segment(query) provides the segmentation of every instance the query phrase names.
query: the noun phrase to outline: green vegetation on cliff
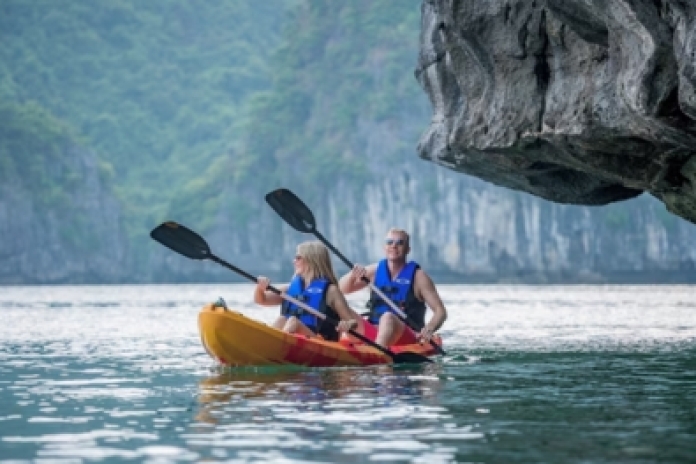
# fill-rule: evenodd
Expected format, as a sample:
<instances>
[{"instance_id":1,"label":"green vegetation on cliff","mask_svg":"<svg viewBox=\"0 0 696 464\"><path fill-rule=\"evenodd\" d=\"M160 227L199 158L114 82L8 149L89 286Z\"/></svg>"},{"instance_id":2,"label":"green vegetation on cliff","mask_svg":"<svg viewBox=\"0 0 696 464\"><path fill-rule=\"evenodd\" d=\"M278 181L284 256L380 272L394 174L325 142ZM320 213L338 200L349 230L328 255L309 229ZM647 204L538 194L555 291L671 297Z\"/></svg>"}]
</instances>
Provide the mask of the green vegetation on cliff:
<instances>
[{"instance_id":1,"label":"green vegetation on cliff","mask_svg":"<svg viewBox=\"0 0 696 464\"><path fill-rule=\"evenodd\" d=\"M410 72L415 64L420 11L419 1L365 1L344 3L299 1L230 2L214 0L204 2L113 0L101 2L73 2L65 0L5 0L0 7L0 101L35 101L72 126L115 171L115 185L131 229L138 230L170 213L208 222L219 205L221 186L230 182L251 194L263 195L270 185L287 182L318 186L334 175L353 182L368 178L367 161L351 138L360 129L360 121L386 120L417 111L422 114L424 98ZM413 151L414 140L404 140L402 149Z\"/></svg>"},{"instance_id":2,"label":"green vegetation on cliff","mask_svg":"<svg viewBox=\"0 0 696 464\"><path fill-rule=\"evenodd\" d=\"M77 143L67 126L36 103L20 104L8 102L0 102L0 175L0 182L6 184L15 184L35 194L35 204L42 209L69 207L66 193L76 187L79 183L78 173L66 169L69 159L69 148Z\"/></svg>"},{"instance_id":3,"label":"green vegetation on cliff","mask_svg":"<svg viewBox=\"0 0 696 464\"><path fill-rule=\"evenodd\" d=\"M147 230L162 219L171 218L194 224L203 231L213 225L221 207L231 211L241 224L253 213L254 201L279 184L291 186L308 199L324 194L327 182L346 181L359 186L372 176L362 141L375 123L391 124L412 114L427 115L426 101L411 72L416 62L420 12L420 0L335 2L294 0L192 2L188 0L107 0L99 2L74 2L66 0L4 0L0 6L0 102L9 102L52 117L40 122L20 117L26 131L43 131L55 146L56 126L72 127L88 149L97 153L106 173L113 173L113 187L121 202L134 256L144 260ZM49 169L52 149L33 146L30 137L21 137L24 165L12 172L28 183L43 182L37 169ZM395 162L405 152L413 152L417 132L388 145L379 155L382 163ZM35 191L39 202L52 202L59 189Z\"/></svg>"},{"instance_id":4,"label":"green vegetation on cliff","mask_svg":"<svg viewBox=\"0 0 696 464\"><path fill-rule=\"evenodd\" d=\"M367 134L379 123L403 125L403 120L414 114L424 119L427 114L426 100L413 75L417 56L420 7L419 0L402 1L346 2L337 7L329 2L305 2L293 10L282 44L272 59L273 89L257 94L251 104L251 127L246 134L245 152L237 154L235 161L236 172L246 172L241 179L263 179L264 183L297 185L307 195L322 195L327 182L346 181L359 185L371 179L369 163L363 144ZM394 144L385 146L386 152L380 152L380 164L403 160L404 153L415 153L416 132Z\"/></svg>"},{"instance_id":5,"label":"green vegetation on cliff","mask_svg":"<svg viewBox=\"0 0 696 464\"><path fill-rule=\"evenodd\" d=\"M99 219L89 216L95 212L88 206L99 202L101 198L84 198L89 195L101 195L110 188L113 171L108 163L95 161L93 154L87 151L68 126L44 108L33 102L22 104L10 102L0 102L0 198L0 203L14 220L13 214L21 214L23 218L32 217L39 223L32 225L44 235L60 237L60 244L77 252L89 253L95 250L107 237L99 237L93 223ZM85 193L85 182L91 183L93 187ZM13 228L5 224L5 230ZM18 242L10 239L10 243Z\"/></svg>"},{"instance_id":6,"label":"green vegetation on cliff","mask_svg":"<svg viewBox=\"0 0 696 464\"><path fill-rule=\"evenodd\" d=\"M191 1L187 0L111 0L98 2L58 0L3 0L0 9L0 101L36 102L73 127L89 146L114 167L117 191L125 206L130 229L139 230L163 216L173 192L186 183L203 177L205 171L227 152L229 145L239 137L244 103L249 96L269 87L268 56L276 49L285 9L294 3L278 0L229 2L222 0Z\"/></svg>"},{"instance_id":7,"label":"green vegetation on cliff","mask_svg":"<svg viewBox=\"0 0 696 464\"><path fill-rule=\"evenodd\" d=\"M174 216L206 225L211 223L222 204L223 188L236 193L223 201L240 224L251 216L266 192L280 185L290 186L309 201L326 195L326 185L343 181L358 187L372 179L375 160L369 160L362 144L377 123L404 127L404 122L415 115L417 127L422 128L428 113L427 102L412 73L416 63L420 14L420 0L397 1L361 1L340 3L308 1L300 2L288 12L282 37L276 50L268 58L268 73L272 79L268 89L256 92L249 98L240 138L230 141L228 156L212 162L202 174L183 184L173 199L170 210ZM385 151L379 153L381 163L403 162L403 153L414 153L418 130L393 143L383 143Z\"/></svg>"}]
</instances>

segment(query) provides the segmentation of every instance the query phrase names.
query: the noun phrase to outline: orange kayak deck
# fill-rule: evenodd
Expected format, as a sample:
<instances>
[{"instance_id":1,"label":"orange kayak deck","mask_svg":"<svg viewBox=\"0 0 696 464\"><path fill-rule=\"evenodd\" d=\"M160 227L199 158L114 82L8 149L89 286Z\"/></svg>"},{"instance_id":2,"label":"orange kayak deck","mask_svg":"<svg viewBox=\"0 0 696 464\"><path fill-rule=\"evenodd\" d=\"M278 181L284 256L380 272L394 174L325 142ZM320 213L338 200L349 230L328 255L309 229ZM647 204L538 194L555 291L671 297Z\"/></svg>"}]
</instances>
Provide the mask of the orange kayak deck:
<instances>
[{"instance_id":1,"label":"orange kayak deck","mask_svg":"<svg viewBox=\"0 0 696 464\"><path fill-rule=\"evenodd\" d=\"M308 338L303 335L289 334L249 318L238 312L208 304L202 308L198 317L199 330L202 343L209 355L222 364L230 366L265 366L294 365L316 367L374 365L392 363L392 358L373 347L360 343L352 343L347 340L331 342L318 338ZM411 352L427 356L431 356L436 354L430 344L417 344L394 346L389 348L393 353ZM436 337L435 342L441 343L440 339Z\"/></svg>"}]
</instances>

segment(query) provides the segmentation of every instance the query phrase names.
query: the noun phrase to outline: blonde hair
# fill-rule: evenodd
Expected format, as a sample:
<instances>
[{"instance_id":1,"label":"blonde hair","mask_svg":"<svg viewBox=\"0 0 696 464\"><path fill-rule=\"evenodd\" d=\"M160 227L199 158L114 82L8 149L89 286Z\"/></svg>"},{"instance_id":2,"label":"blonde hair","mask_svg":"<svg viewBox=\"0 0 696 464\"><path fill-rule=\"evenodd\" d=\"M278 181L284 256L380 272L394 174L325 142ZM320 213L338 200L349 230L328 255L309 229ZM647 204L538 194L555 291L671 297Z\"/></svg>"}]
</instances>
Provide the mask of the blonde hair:
<instances>
[{"instance_id":1,"label":"blonde hair","mask_svg":"<svg viewBox=\"0 0 696 464\"><path fill-rule=\"evenodd\" d=\"M394 233L402 234L405 238L405 245L408 246L410 245L410 237L408 233L403 229L392 227L387 231L387 235Z\"/></svg>"},{"instance_id":2,"label":"blonde hair","mask_svg":"<svg viewBox=\"0 0 696 464\"><path fill-rule=\"evenodd\" d=\"M297 254L304 260L307 267L307 277L309 281L319 278L327 279L331 283L338 285L337 279L334 273L327 247L321 241L309 241L301 243L297 246Z\"/></svg>"}]
</instances>

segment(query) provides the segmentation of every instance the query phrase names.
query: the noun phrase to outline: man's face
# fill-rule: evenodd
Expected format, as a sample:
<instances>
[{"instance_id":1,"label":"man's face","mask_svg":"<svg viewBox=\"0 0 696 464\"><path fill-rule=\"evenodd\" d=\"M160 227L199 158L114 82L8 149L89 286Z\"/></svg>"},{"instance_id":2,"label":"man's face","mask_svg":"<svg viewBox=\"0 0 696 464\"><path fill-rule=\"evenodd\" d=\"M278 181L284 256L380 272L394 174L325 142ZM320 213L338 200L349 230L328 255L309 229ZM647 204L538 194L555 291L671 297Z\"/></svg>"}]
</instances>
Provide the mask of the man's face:
<instances>
[{"instance_id":1,"label":"man's face","mask_svg":"<svg viewBox=\"0 0 696 464\"><path fill-rule=\"evenodd\" d=\"M409 246L408 246L406 237L403 233L397 232L389 232L385 238L385 254L387 259L396 260L405 258L410 250Z\"/></svg>"}]
</instances>

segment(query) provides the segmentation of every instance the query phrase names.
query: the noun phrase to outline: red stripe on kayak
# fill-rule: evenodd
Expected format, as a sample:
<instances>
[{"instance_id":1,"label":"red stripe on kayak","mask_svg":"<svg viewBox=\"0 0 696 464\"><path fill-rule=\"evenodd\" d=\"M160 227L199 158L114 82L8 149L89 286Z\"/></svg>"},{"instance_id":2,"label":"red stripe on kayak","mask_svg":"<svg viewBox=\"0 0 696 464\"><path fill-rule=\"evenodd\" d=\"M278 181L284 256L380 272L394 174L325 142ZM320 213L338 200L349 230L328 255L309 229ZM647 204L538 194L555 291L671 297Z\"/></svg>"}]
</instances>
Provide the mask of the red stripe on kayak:
<instances>
[{"instance_id":1,"label":"red stripe on kayak","mask_svg":"<svg viewBox=\"0 0 696 464\"><path fill-rule=\"evenodd\" d=\"M324 367L336 365L337 361L336 357L322 354L322 346L311 341L304 336L297 335L293 337L297 340L297 344L290 346L284 358L285 361L295 364L316 366L317 367Z\"/></svg>"}]
</instances>

